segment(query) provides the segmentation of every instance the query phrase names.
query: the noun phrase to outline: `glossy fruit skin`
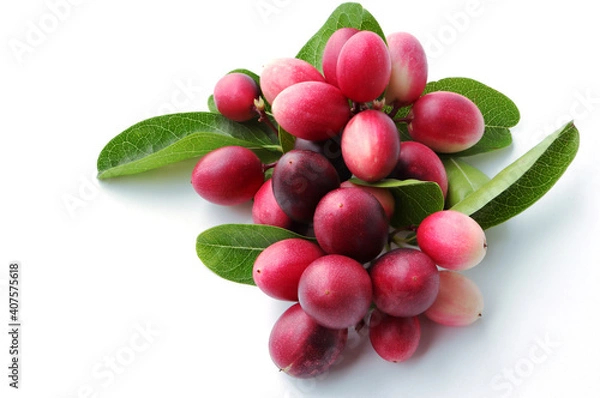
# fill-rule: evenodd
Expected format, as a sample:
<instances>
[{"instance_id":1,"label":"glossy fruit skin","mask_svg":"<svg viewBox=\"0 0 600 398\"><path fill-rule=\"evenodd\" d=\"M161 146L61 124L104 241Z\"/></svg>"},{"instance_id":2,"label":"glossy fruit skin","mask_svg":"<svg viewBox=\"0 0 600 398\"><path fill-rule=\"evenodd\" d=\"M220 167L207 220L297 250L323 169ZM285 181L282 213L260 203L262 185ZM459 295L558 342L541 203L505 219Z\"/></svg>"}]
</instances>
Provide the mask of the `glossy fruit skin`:
<instances>
[{"instance_id":1,"label":"glossy fruit skin","mask_svg":"<svg viewBox=\"0 0 600 398\"><path fill-rule=\"evenodd\" d=\"M392 67L390 55L384 40L375 33L370 31L360 31L349 38L340 50L337 62L336 73L338 86L345 96L356 102L368 102L377 99L384 91L389 82Z\"/></svg>"},{"instance_id":2,"label":"glossy fruit skin","mask_svg":"<svg viewBox=\"0 0 600 398\"><path fill-rule=\"evenodd\" d=\"M245 74L234 72L226 75L219 80L215 86L214 91L214 101L217 108L220 113L227 118L238 122L242 122L250 120L257 116L254 107L254 100L260 97L260 92L258 84L249 76Z\"/></svg>"},{"instance_id":3,"label":"glossy fruit skin","mask_svg":"<svg viewBox=\"0 0 600 398\"><path fill-rule=\"evenodd\" d=\"M291 238L279 241L269 246L261 252L254 262L253 271L253 280L260 289L269 296L279 300L298 301L298 286L300 278L305 269L314 261L325 254L317 244L301 238Z\"/></svg>"},{"instance_id":4,"label":"glossy fruit skin","mask_svg":"<svg viewBox=\"0 0 600 398\"><path fill-rule=\"evenodd\" d=\"M398 131L392 119L383 112L376 110L366 110L355 115L348 123L344 129L341 144L343 158L350 171L358 178L368 182L378 181L390 174L396 165L401 151L401 147Z\"/></svg>"},{"instance_id":5,"label":"glossy fruit skin","mask_svg":"<svg viewBox=\"0 0 600 398\"><path fill-rule=\"evenodd\" d=\"M292 230L295 225L294 221L281 209L274 196L272 188L272 181L270 180L265 181L254 197L252 209L252 219L255 224L269 225Z\"/></svg>"},{"instance_id":6,"label":"glossy fruit skin","mask_svg":"<svg viewBox=\"0 0 600 398\"><path fill-rule=\"evenodd\" d=\"M397 363L406 361L416 352L421 338L421 327L418 317L395 317L384 313L378 309L374 309L371 315L369 325L369 336L371 344L379 356L387 361Z\"/></svg>"},{"instance_id":7,"label":"glossy fruit skin","mask_svg":"<svg viewBox=\"0 0 600 398\"><path fill-rule=\"evenodd\" d=\"M350 118L351 114L347 99L337 87L327 83L310 81L295 84L283 90L275 99L272 104L272 112L274 117L283 129L296 137L314 141L324 141L339 134Z\"/></svg>"},{"instance_id":8,"label":"glossy fruit skin","mask_svg":"<svg viewBox=\"0 0 600 398\"><path fill-rule=\"evenodd\" d=\"M331 329L321 326L312 318L305 313L297 302L283 313L273 326L269 339L269 352L273 361L280 370L291 376L299 378L308 378L316 376L329 370L339 357L347 342L348 329Z\"/></svg>"},{"instance_id":9,"label":"glossy fruit skin","mask_svg":"<svg viewBox=\"0 0 600 398\"><path fill-rule=\"evenodd\" d=\"M251 150L240 146L225 146L210 152L199 160L192 172L191 183L196 192L204 199L219 205L237 205L251 200L264 182L264 174L261 161Z\"/></svg>"},{"instance_id":10,"label":"glossy fruit skin","mask_svg":"<svg viewBox=\"0 0 600 398\"><path fill-rule=\"evenodd\" d=\"M340 185L339 177L335 169L323 155L312 151L300 150L291 150L282 156L278 162L273 172L272 180L274 196L281 209L291 218L296 221L307 223L311 222L317 205L323 196Z\"/></svg>"},{"instance_id":11,"label":"glossy fruit skin","mask_svg":"<svg viewBox=\"0 0 600 398\"><path fill-rule=\"evenodd\" d=\"M327 82L339 88L337 81L337 65L339 54L343 46L351 36L359 32L359 30L355 28L345 27L337 30L331 35L327 42L323 52L322 63L323 74Z\"/></svg>"},{"instance_id":12,"label":"glossy fruit skin","mask_svg":"<svg viewBox=\"0 0 600 398\"><path fill-rule=\"evenodd\" d=\"M337 171L341 181L347 181L352 175L344 161L341 150L341 135L337 135L325 141L312 141L299 138L295 138L294 149L310 150L321 154L327 158Z\"/></svg>"},{"instance_id":13,"label":"glossy fruit skin","mask_svg":"<svg viewBox=\"0 0 600 398\"><path fill-rule=\"evenodd\" d=\"M268 103L272 104L277 95L286 88L300 82L311 81L325 82L323 75L311 64L303 60L295 58L277 58L265 65L260 77L260 87L264 97Z\"/></svg>"},{"instance_id":14,"label":"glossy fruit skin","mask_svg":"<svg viewBox=\"0 0 600 398\"><path fill-rule=\"evenodd\" d=\"M471 100L459 94L445 91L437 91L422 96L414 103L408 116L412 121L407 125L409 133L413 139L426 145L436 152L443 153L453 153L468 149L477 143L483 135L485 128L485 124L481 111Z\"/></svg>"},{"instance_id":15,"label":"glossy fruit skin","mask_svg":"<svg viewBox=\"0 0 600 398\"><path fill-rule=\"evenodd\" d=\"M388 219L391 219L394 213L395 206L395 202L394 198L392 194L388 189L384 188L380 188L368 186L364 186L355 184L350 181L343 181L340 186L342 188L359 188L368 192L374 196L378 200L382 207Z\"/></svg>"},{"instance_id":16,"label":"glossy fruit skin","mask_svg":"<svg viewBox=\"0 0 600 398\"><path fill-rule=\"evenodd\" d=\"M371 194L359 188L340 188L326 194L318 204L314 216L314 228L316 239L325 252L332 254L341 254L352 258L361 263L365 263L375 258L382 250L387 242L389 225L387 217L379 201Z\"/></svg>"},{"instance_id":17,"label":"glossy fruit skin","mask_svg":"<svg viewBox=\"0 0 600 398\"><path fill-rule=\"evenodd\" d=\"M485 256L487 249L485 232L475 220L463 213L452 210L444 210L428 215L417 228L417 240L420 248L425 253L439 266L451 270L464 270L472 268L481 262Z\"/></svg>"},{"instance_id":18,"label":"glossy fruit skin","mask_svg":"<svg viewBox=\"0 0 600 398\"><path fill-rule=\"evenodd\" d=\"M372 297L372 289L370 277L367 272L360 263L348 257L334 254L321 257L310 264L301 276L298 289L299 302L304 311L324 327L339 329L355 326L368 312Z\"/></svg>"},{"instance_id":19,"label":"glossy fruit skin","mask_svg":"<svg viewBox=\"0 0 600 398\"><path fill-rule=\"evenodd\" d=\"M427 58L424 50L417 38L410 34L405 32L397 32L387 36L386 40L390 54L392 65L391 77L385 95L385 99L387 104L397 103L398 106L406 106L415 102L422 94L425 88L427 82L428 70Z\"/></svg>"},{"instance_id":20,"label":"glossy fruit skin","mask_svg":"<svg viewBox=\"0 0 600 398\"><path fill-rule=\"evenodd\" d=\"M436 299L432 305L425 313L428 318L437 323L448 326L466 326L471 324L480 318L484 308L484 301L482 292L472 280L460 273L453 271L440 271L440 290Z\"/></svg>"},{"instance_id":21,"label":"glossy fruit skin","mask_svg":"<svg viewBox=\"0 0 600 398\"><path fill-rule=\"evenodd\" d=\"M402 143L402 148L395 167L388 177L401 180L409 179L413 179L436 182L440 187L445 198L448 191L448 177L442 161L434 151L425 145L415 141L406 141Z\"/></svg>"},{"instance_id":22,"label":"glossy fruit skin","mask_svg":"<svg viewBox=\"0 0 600 398\"><path fill-rule=\"evenodd\" d=\"M425 254L419 250L407 248L400 248L388 252L376 260L369 270L373 285L373 301L380 310L390 315L398 317L410 317L418 315L424 312L432 305L436 298L439 290L439 272L434 262Z\"/></svg>"}]
</instances>

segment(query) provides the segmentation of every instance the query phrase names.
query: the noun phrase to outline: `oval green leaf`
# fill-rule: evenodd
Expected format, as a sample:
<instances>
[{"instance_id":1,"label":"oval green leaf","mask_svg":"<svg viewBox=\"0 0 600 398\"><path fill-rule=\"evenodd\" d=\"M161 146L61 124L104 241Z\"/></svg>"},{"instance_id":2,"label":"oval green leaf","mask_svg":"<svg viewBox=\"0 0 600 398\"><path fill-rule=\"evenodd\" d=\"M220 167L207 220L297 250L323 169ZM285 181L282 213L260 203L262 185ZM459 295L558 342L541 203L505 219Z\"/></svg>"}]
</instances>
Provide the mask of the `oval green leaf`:
<instances>
[{"instance_id":1,"label":"oval green leaf","mask_svg":"<svg viewBox=\"0 0 600 398\"><path fill-rule=\"evenodd\" d=\"M446 198L446 207L451 207L458 203L490 180L488 176L480 170L461 159L456 157L451 157L442 159L446 172L448 180L448 192Z\"/></svg>"},{"instance_id":2,"label":"oval green leaf","mask_svg":"<svg viewBox=\"0 0 600 398\"><path fill-rule=\"evenodd\" d=\"M160 116L145 120L134 125L112 139L102 150L97 161L98 178L103 179L119 176L139 173L191 158L200 157L213 150L228 145L237 145L252 149L264 162L271 162L280 155L276 139L263 125L256 122L240 123L234 122L218 114L207 112L194 112Z\"/></svg>"},{"instance_id":3,"label":"oval green leaf","mask_svg":"<svg viewBox=\"0 0 600 398\"><path fill-rule=\"evenodd\" d=\"M385 36L379 24L371 14L358 3L343 3L335 9L324 24L319 30L302 48L295 57L306 61L310 63L322 72L322 57L325 46L329 38L336 30L346 27L350 27L362 30L367 30L375 32L385 41Z\"/></svg>"},{"instance_id":4,"label":"oval green leaf","mask_svg":"<svg viewBox=\"0 0 600 398\"><path fill-rule=\"evenodd\" d=\"M208 229L197 236L196 247L197 255L204 265L216 274L223 278L234 282L251 285L255 284L252 275L254 261L265 248L278 241L290 238L308 238L285 229L271 226L254 224L225 224Z\"/></svg>"},{"instance_id":5,"label":"oval green leaf","mask_svg":"<svg viewBox=\"0 0 600 398\"><path fill-rule=\"evenodd\" d=\"M495 226L517 215L537 201L555 184L565 171L576 155L579 145L579 133L572 121L549 136L499 173L487 183L457 204L451 208L460 211L471 216L485 229Z\"/></svg>"},{"instance_id":6,"label":"oval green leaf","mask_svg":"<svg viewBox=\"0 0 600 398\"><path fill-rule=\"evenodd\" d=\"M411 179L405 180L387 179L373 183L368 183L358 179L354 178L350 181L358 185L370 186L389 189L393 195L395 200L395 209L394 214L391 220L391 225L395 228L403 228L418 226L424 218L437 211L443 210L444 206L444 197L441 189L437 183Z\"/></svg>"}]
</instances>

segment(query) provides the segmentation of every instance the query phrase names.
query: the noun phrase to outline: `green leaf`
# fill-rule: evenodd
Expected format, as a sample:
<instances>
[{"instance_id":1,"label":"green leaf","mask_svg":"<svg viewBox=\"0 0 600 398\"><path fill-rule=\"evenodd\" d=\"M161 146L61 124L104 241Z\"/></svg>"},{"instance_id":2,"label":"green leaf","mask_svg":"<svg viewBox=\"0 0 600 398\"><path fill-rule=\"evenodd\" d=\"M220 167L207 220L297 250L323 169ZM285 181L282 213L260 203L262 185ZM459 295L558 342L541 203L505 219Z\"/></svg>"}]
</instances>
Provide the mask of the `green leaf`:
<instances>
[{"instance_id":1,"label":"green leaf","mask_svg":"<svg viewBox=\"0 0 600 398\"><path fill-rule=\"evenodd\" d=\"M367 30L375 32L385 41L385 36L381 28L375 18L365 9L358 3L343 3L335 9L324 24L319 30L302 48L295 57L306 61L310 63L322 72L322 57L325 46L330 36L337 30L344 27L350 27L362 30Z\"/></svg>"},{"instance_id":2,"label":"green leaf","mask_svg":"<svg viewBox=\"0 0 600 398\"><path fill-rule=\"evenodd\" d=\"M406 180L385 179L374 183L368 183L353 177L350 181L355 184L389 189L393 195L395 200L395 211L391 221L391 225L396 228L403 228L419 225L422 220L429 215L444 208L444 199L442 191L437 183L410 179Z\"/></svg>"},{"instance_id":3,"label":"green leaf","mask_svg":"<svg viewBox=\"0 0 600 398\"><path fill-rule=\"evenodd\" d=\"M456 157L450 157L442 159L446 172L448 180L448 192L446 198L446 207L451 207L463 200L467 196L479 188L490 180L488 176L480 170L461 159Z\"/></svg>"},{"instance_id":4,"label":"green leaf","mask_svg":"<svg viewBox=\"0 0 600 398\"><path fill-rule=\"evenodd\" d=\"M286 131L280 126L278 126L278 133L280 145L284 154L295 148L294 147L295 143L295 138L297 138Z\"/></svg>"},{"instance_id":5,"label":"green leaf","mask_svg":"<svg viewBox=\"0 0 600 398\"><path fill-rule=\"evenodd\" d=\"M254 285L252 271L255 259L265 248L278 241L290 238L307 238L285 229L271 226L254 224L225 224L208 229L197 236L196 247L197 255L205 266L224 279L239 283Z\"/></svg>"},{"instance_id":6,"label":"green leaf","mask_svg":"<svg viewBox=\"0 0 600 398\"><path fill-rule=\"evenodd\" d=\"M203 112L194 112L160 116L145 120L134 125L112 139L102 150L97 161L98 177L102 179L139 173L190 158L200 157L213 150L228 145L238 145L251 149L266 162L272 161L280 155L277 151L278 145L273 135L263 126L256 122L240 123L234 122L218 114Z\"/></svg>"},{"instance_id":7,"label":"green leaf","mask_svg":"<svg viewBox=\"0 0 600 398\"><path fill-rule=\"evenodd\" d=\"M472 100L479 108L483 115L485 123L485 131L481 140L474 146L466 150L453 154L453 156L468 156L495 150L509 146L512 142L512 137L509 128L513 127L520 121L520 113L513 101L503 94L496 90L484 84L472 79L459 77L447 78L434 82L429 82L426 87L425 93L437 91L449 91L461 94Z\"/></svg>"},{"instance_id":8,"label":"green leaf","mask_svg":"<svg viewBox=\"0 0 600 398\"><path fill-rule=\"evenodd\" d=\"M572 122L566 125L549 136L499 173L492 179L452 208L471 216L485 229L495 226L517 215L541 198L557 181L565 171L576 155L579 145L579 132Z\"/></svg>"},{"instance_id":9,"label":"green leaf","mask_svg":"<svg viewBox=\"0 0 600 398\"><path fill-rule=\"evenodd\" d=\"M209 112L213 113L220 114L220 113L217 108L216 105L214 98L214 95L211 94L208 99L207 101L207 105L209 110Z\"/></svg>"}]
</instances>

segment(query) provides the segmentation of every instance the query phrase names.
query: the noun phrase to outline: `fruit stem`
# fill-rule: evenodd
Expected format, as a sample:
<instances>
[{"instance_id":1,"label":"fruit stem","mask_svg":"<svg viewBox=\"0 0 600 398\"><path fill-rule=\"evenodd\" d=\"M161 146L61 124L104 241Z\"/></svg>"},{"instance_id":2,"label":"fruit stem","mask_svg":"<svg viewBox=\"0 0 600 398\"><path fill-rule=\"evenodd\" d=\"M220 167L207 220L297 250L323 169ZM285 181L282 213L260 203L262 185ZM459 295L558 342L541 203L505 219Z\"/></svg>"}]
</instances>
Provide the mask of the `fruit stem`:
<instances>
[{"instance_id":1,"label":"fruit stem","mask_svg":"<svg viewBox=\"0 0 600 398\"><path fill-rule=\"evenodd\" d=\"M264 174L267 170L268 170L275 167L277 165L277 161L275 162L264 164L262 166L262 170Z\"/></svg>"},{"instance_id":2,"label":"fruit stem","mask_svg":"<svg viewBox=\"0 0 600 398\"><path fill-rule=\"evenodd\" d=\"M405 117L401 118L393 119L395 123L403 123L410 124L408 123L412 122L412 117Z\"/></svg>"},{"instance_id":3,"label":"fruit stem","mask_svg":"<svg viewBox=\"0 0 600 398\"><path fill-rule=\"evenodd\" d=\"M398 112L401 107L399 103L396 101L393 102L393 106L392 108L388 114L388 116L394 120Z\"/></svg>"},{"instance_id":4,"label":"fruit stem","mask_svg":"<svg viewBox=\"0 0 600 398\"><path fill-rule=\"evenodd\" d=\"M260 97L254 100L254 108L259 116L258 121L263 122L269 126L278 138L279 132L277 127L276 127L268 116L265 110L265 106L264 99Z\"/></svg>"}]
</instances>

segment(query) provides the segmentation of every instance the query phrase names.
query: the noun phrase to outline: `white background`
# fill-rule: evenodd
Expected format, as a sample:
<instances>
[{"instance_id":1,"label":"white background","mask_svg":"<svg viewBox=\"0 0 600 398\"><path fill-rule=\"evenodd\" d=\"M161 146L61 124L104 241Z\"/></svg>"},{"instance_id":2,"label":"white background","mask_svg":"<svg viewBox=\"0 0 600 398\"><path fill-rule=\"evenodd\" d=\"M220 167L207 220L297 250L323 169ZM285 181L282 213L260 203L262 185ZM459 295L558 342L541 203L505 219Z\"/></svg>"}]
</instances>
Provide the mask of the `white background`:
<instances>
[{"instance_id":1,"label":"white background","mask_svg":"<svg viewBox=\"0 0 600 398\"><path fill-rule=\"evenodd\" d=\"M493 155L468 159L491 176L573 117L582 134L579 154L564 176L543 199L513 220L487 231L489 250L483 264L466 272L483 290L486 306L483 318L468 328L445 328L423 321L423 341L415 357L403 364L389 364L377 357L366 339L353 335L340 366L317 380L299 381L278 372L268 356L267 343L272 323L289 304L276 302L254 288L223 281L204 267L195 254L195 237L206 228L225 223L251 222L248 205L228 209L206 203L193 192L188 179L194 160L141 175L100 182L95 179L95 163L100 150L114 136L141 119L169 112L206 110L206 100L218 78L233 68L244 67L260 73L261 66L271 58L294 55L339 3L330 0L170 1L25 1L0 4L1 213L0 224L0 332L0 396L67 398L82 397L196 397L200 396L271 397L596 397L600 395L600 348L596 322L600 300L598 186L598 165L600 92L597 15L587 1L547 2L442 0L401 2L363 1L363 5L377 18L385 32L410 31L422 41L430 57L430 80L453 76L473 77L507 94L520 107L521 121L514 131L514 145ZM19 392L8 388L7 282L9 262L18 260L22 267L22 377ZM14 50L17 41L31 46L22 53Z\"/></svg>"}]
</instances>

